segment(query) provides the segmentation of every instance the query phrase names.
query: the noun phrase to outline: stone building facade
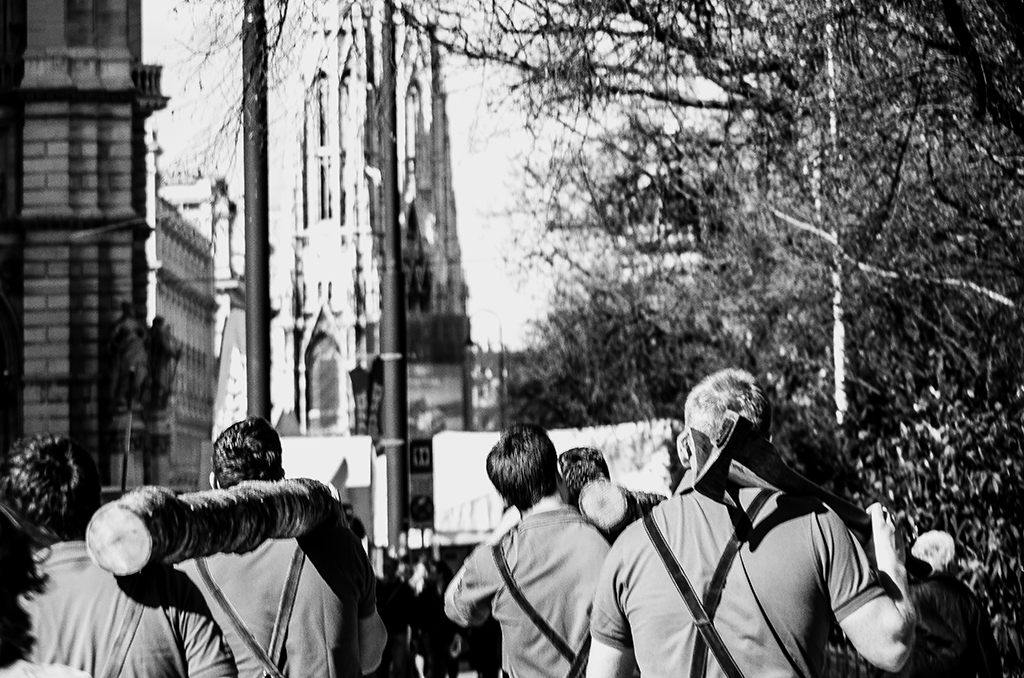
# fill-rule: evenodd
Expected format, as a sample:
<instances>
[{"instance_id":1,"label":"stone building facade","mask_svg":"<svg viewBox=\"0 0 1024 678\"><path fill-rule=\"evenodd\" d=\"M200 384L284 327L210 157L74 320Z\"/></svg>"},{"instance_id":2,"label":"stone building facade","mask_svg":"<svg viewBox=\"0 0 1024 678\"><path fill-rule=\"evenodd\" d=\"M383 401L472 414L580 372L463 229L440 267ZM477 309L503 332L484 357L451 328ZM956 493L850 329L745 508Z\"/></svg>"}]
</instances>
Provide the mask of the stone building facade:
<instances>
[{"instance_id":1,"label":"stone building facade","mask_svg":"<svg viewBox=\"0 0 1024 678\"><path fill-rule=\"evenodd\" d=\"M0 225L0 357L4 375L0 443L6 446L17 435L45 432L71 435L96 452L107 483L116 486L126 468L132 484L145 481L192 485L188 475L162 474L147 456L153 445L174 448L159 437L176 431L168 404L189 399L162 399L157 380L170 378L166 352L155 364L150 345L162 331L152 325L159 311L177 336L185 338L173 383L203 378L211 349L196 328L212 321L212 293L193 285L210 265L209 245L175 230L179 224L154 219L151 208L152 169L146 133L146 119L167 104L160 90L160 68L141 63L141 0L0 0ZM187 411L183 423L186 429L203 429L202 414ZM122 464L125 448L132 449L129 465ZM167 225L167 238L152 235Z\"/></svg>"}]
</instances>

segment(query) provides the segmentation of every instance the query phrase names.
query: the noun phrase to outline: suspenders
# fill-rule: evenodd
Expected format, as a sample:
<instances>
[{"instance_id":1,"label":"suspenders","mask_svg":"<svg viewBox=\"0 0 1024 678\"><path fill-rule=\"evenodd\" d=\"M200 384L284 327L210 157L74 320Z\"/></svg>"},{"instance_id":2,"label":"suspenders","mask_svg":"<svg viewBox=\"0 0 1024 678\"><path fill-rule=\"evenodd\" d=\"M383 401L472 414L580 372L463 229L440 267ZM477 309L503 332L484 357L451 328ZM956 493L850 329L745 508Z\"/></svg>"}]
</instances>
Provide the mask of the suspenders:
<instances>
[{"instance_id":1,"label":"suspenders","mask_svg":"<svg viewBox=\"0 0 1024 678\"><path fill-rule=\"evenodd\" d=\"M196 564L204 587L228 618L235 631L264 668L263 675L273 678L285 678L281 667L282 653L301 572L305 559L305 555L301 548L296 546L282 593L268 650L261 646L212 576L205 558L196 558Z\"/></svg>"},{"instance_id":2,"label":"suspenders","mask_svg":"<svg viewBox=\"0 0 1024 678\"><path fill-rule=\"evenodd\" d=\"M746 513L739 511L733 516L736 527L721 556L702 603L650 513L644 515L643 522L648 535L671 577L681 597L689 610L699 634L696 638L690 671L690 678L703 678L706 674L708 649L714 654L720 666L729 678L743 678L743 674L713 624L713 617L720 602L725 581L754 519L772 493L771 490L762 490L751 503Z\"/></svg>"},{"instance_id":3,"label":"suspenders","mask_svg":"<svg viewBox=\"0 0 1024 678\"><path fill-rule=\"evenodd\" d=\"M513 578L500 544L495 544L492 548L492 555L499 571L510 593L531 621L538 629L570 664L570 669L565 678L578 678L583 675L586 669L591 641L591 637L588 633L581 647L575 653L568 644L540 615L532 605L528 602L520 588Z\"/></svg>"},{"instance_id":4,"label":"suspenders","mask_svg":"<svg viewBox=\"0 0 1024 678\"><path fill-rule=\"evenodd\" d=\"M118 578L125 584L123 589L128 599L125 614L121 619L111 649L103 668L102 672L97 674L98 678L117 678L121 673L129 649L138 629L143 611L143 605L137 598L145 589L150 575L148 569L143 569L139 574L129 577Z\"/></svg>"}]
</instances>

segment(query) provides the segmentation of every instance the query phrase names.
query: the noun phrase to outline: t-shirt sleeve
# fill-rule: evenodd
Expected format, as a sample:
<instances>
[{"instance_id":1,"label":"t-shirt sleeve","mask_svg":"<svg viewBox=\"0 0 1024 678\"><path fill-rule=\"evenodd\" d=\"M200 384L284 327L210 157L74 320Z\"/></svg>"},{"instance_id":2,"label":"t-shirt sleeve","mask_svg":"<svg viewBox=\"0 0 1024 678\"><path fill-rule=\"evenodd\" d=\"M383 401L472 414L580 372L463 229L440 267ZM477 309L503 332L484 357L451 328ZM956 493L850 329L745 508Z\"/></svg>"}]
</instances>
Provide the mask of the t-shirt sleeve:
<instances>
[{"instance_id":1,"label":"t-shirt sleeve","mask_svg":"<svg viewBox=\"0 0 1024 678\"><path fill-rule=\"evenodd\" d=\"M499 587L500 579L489 545L484 544L478 547L472 552L447 588L445 595L445 612L449 619L461 626L480 626L491 616L491 602Z\"/></svg>"},{"instance_id":2,"label":"t-shirt sleeve","mask_svg":"<svg viewBox=\"0 0 1024 678\"><path fill-rule=\"evenodd\" d=\"M357 608L359 619L365 619L373 615L377 611L376 594L376 578L367 554L364 550L361 542L357 536L349 530L345 530L347 540L352 556L353 565L360 571Z\"/></svg>"},{"instance_id":3,"label":"t-shirt sleeve","mask_svg":"<svg viewBox=\"0 0 1024 678\"><path fill-rule=\"evenodd\" d=\"M612 546L604 561L597 583L591 616L591 634L594 639L605 645L621 649L631 649L633 645L632 634L624 610L625 577L623 571L623 553L624 545L628 540L621 535Z\"/></svg>"},{"instance_id":4,"label":"t-shirt sleeve","mask_svg":"<svg viewBox=\"0 0 1024 678\"><path fill-rule=\"evenodd\" d=\"M237 676L234 657L201 592L185 573L174 572L173 576L178 594L176 603L178 620L181 627L179 631L184 645L184 653L190 678L224 678Z\"/></svg>"},{"instance_id":5,"label":"t-shirt sleeve","mask_svg":"<svg viewBox=\"0 0 1024 678\"><path fill-rule=\"evenodd\" d=\"M879 584L864 549L836 513L829 509L816 515L824 550L823 556L825 581L836 620L840 621L869 601L885 593Z\"/></svg>"}]
</instances>

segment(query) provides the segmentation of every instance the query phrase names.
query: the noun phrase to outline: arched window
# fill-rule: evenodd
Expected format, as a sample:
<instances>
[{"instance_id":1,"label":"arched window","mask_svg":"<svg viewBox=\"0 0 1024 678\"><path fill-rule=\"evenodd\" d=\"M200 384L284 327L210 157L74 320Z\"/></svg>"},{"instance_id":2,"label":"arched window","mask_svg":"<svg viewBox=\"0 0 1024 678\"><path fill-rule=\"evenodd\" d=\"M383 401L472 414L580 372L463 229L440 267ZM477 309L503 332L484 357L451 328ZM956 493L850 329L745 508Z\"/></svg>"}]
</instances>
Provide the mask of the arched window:
<instances>
[{"instance_id":1,"label":"arched window","mask_svg":"<svg viewBox=\"0 0 1024 678\"><path fill-rule=\"evenodd\" d=\"M321 335L315 339L308 353L307 378L308 402L308 431L318 433L339 432L342 422L342 407L348 407L342 401L342 386L341 377L343 370L340 350L335 341L326 335Z\"/></svg>"}]
</instances>

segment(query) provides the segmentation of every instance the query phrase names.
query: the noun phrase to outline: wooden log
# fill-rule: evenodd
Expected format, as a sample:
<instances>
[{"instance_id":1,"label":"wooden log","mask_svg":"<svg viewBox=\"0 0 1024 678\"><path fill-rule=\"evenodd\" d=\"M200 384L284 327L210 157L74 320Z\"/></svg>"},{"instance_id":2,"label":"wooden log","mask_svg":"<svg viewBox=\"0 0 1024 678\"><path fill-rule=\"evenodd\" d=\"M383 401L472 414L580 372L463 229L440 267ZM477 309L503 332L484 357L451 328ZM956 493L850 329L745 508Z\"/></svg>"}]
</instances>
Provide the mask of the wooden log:
<instances>
[{"instance_id":1,"label":"wooden log","mask_svg":"<svg viewBox=\"0 0 1024 678\"><path fill-rule=\"evenodd\" d=\"M654 507L666 499L664 495L631 490L613 482L598 478L584 486L579 494L579 505L581 514L592 524L612 540L631 523L640 518Z\"/></svg>"},{"instance_id":2,"label":"wooden log","mask_svg":"<svg viewBox=\"0 0 1024 678\"><path fill-rule=\"evenodd\" d=\"M280 481L245 481L226 490L213 490L177 495L167 488L151 486L139 488L100 508L87 526L86 540L88 553L97 566L116 575L139 573L150 561L171 564L219 553L243 553L253 550L268 539L301 537L327 520L342 519L340 505L326 485L312 479L288 479Z\"/></svg>"}]
</instances>

